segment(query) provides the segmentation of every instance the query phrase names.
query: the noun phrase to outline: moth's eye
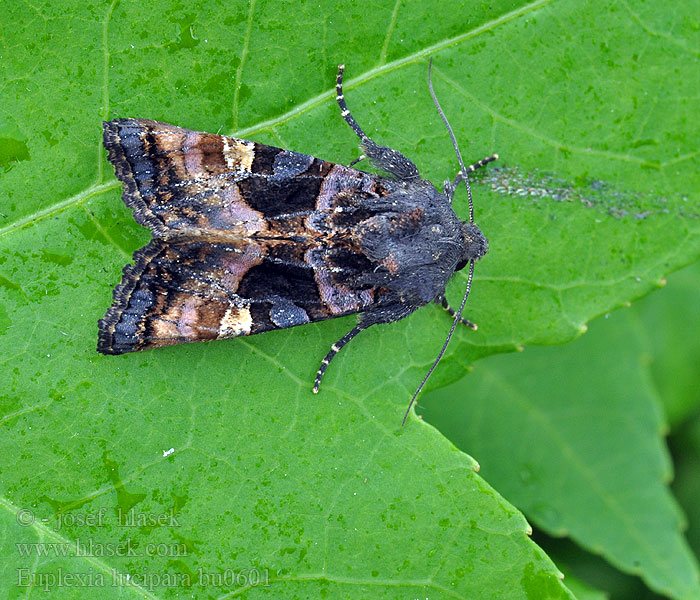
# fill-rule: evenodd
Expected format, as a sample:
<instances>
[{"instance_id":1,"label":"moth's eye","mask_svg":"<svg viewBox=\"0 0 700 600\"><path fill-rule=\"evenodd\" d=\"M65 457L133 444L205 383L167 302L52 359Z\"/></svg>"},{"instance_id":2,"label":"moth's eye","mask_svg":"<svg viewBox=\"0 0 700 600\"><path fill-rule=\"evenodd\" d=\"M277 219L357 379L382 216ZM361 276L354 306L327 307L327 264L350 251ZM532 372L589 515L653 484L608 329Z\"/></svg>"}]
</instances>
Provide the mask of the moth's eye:
<instances>
[{"instance_id":1,"label":"moth's eye","mask_svg":"<svg viewBox=\"0 0 700 600\"><path fill-rule=\"evenodd\" d=\"M464 260L463 260L459 262L455 268L455 271L459 271L463 269L468 263L470 261Z\"/></svg>"}]
</instances>

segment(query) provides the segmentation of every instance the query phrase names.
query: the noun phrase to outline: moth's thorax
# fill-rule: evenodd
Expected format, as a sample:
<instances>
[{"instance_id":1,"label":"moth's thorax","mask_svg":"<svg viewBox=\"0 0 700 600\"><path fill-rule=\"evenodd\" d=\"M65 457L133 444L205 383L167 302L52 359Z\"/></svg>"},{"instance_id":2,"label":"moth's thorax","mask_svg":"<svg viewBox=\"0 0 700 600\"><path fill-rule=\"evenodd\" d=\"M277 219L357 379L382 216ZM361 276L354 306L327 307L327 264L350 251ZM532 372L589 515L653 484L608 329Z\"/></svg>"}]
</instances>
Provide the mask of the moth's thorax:
<instances>
[{"instance_id":1,"label":"moth's thorax","mask_svg":"<svg viewBox=\"0 0 700 600\"><path fill-rule=\"evenodd\" d=\"M432 301L443 294L448 281L465 252L464 244L463 223L455 213L448 198L427 181L414 181L407 183L401 182L390 194L372 203L373 211L354 227L352 238L356 240L363 256L369 259L370 267L359 277L362 284L376 285L390 291L392 295L413 306L419 306Z\"/></svg>"},{"instance_id":2,"label":"moth's thorax","mask_svg":"<svg viewBox=\"0 0 700 600\"><path fill-rule=\"evenodd\" d=\"M444 230L444 235L450 240L458 243L461 247L461 254L456 270L461 270L470 260L478 260L488 252L488 242L478 226L468 221L462 221L455 213L449 198L442 193L430 182L426 180L421 180L419 185L421 191L424 195L423 201L425 206L430 207L431 216Z\"/></svg>"}]
</instances>

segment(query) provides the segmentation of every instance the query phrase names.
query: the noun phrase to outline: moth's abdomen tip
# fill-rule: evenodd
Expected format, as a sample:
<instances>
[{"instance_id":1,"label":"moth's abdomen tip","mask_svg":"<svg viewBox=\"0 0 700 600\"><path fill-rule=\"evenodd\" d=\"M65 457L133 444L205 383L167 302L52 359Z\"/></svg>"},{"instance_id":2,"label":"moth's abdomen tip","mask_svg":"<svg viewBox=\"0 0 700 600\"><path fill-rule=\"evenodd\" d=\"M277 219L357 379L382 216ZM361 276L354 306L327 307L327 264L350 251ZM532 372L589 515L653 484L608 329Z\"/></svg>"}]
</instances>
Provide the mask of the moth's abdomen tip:
<instances>
[{"instance_id":1,"label":"moth's abdomen tip","mask_svg":"<svg viewBox=\"0 0 700 600\"><path fill-rule=\"evenodd\" d=\"M494 160L498 160L499 159L499 155L496 153L493 154Z\"/></svg>"},{"instance_id":2,"label":"moth's abdomen tip","mask_svg":"<svg viewBox=\"0 0 700 600\"><path fill-rule=\"evenodd\" d=\"M318 394L319 390L318 386L314 386L312 390L312 391L314 394Z\"/></svg>"}]
</instances>

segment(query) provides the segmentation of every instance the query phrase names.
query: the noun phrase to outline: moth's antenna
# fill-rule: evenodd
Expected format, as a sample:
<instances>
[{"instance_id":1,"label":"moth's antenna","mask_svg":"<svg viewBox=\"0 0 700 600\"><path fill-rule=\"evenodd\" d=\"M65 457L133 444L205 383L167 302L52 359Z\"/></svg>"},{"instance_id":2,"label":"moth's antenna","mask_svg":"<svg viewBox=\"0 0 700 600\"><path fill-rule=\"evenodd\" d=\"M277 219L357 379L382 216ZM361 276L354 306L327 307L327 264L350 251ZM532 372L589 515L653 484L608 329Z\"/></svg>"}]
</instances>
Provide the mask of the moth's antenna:
<instances>
[{"instance_id":1,"label":"moth's antenna","mask_svg":"<svg viewBox=\"0 0 700 600\"><path fill-rule=\"evenodd\" d=\"M429 370L426 374L413 396L409 404L402 422L402 427L404 426L411 409L418 395L421 391L430 376L445 353L446 349L460 319L470 291L473 275L475 261L471 259L466 290L459 308L456 312L454 320L451 328L439 354Z\"/></svg>"},{"instance_id":2,"label":"moth's antenna","mask_svg":"<svg viewBox=\"0 0 700 600\"><path fill-rule=\"evenodd\" d=\"M459 174L467 187L469 212L469 222L474 223L473 212L473 206L470 186L467 175L467 170L462 159L456 138L434 92L431 75L432 65L432 56L429 63L428 78L429 90L437 110L447 129L452 141L460 166L461 170Z\"/></svg>"},{"instance_id":3,"label":"moth's antenna","mask_svg":"<svg viewBox=\"0 0 700 600\"><path fill-rule=\"evenodd\" d=\"M428 81L430 93L439 114L447 129L453 144L461 169L455 181L455 185L459 183L460 179L464 181L467 188L469 211L469 222L474 223L473 206L472 197L468 177L468 171L463 162L456 138L434 92L431 75L432 67L432 56L429 63L428 77ZM459 308L456 312L451 328L440 352L429 370L426 374L413 396L410 402L401 425L404 426L414 402L430 376L443 356L445 352L458 323L461 319L462 313L468 297L472 282L475 262L473 258L470 262L469 273L465 293ZM473 170L474 166L469 168Z\"/></svg>"}]
</instances>

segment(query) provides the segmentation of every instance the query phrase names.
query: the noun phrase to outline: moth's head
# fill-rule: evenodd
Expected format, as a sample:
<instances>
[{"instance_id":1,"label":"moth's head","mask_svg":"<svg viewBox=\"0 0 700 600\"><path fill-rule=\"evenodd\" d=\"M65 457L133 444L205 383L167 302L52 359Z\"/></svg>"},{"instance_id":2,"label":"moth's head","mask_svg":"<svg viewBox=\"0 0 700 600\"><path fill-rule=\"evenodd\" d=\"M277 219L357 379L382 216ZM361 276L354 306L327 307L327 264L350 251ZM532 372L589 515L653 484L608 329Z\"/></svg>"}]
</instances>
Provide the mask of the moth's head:
<instances>
[{"instance_id":1,"label":"moth's head","mask_svg":"<svg viewBox=\"0 0 700 600\"><path fill-rule=\"evenodd\" d=\"M463 247L462 252L462 256L455 270L461 270L472 260L478 260L488 252L488 244L486 239L482 232L475 224L468 222L462 222Z\"/></svg>"}]
</instances>

